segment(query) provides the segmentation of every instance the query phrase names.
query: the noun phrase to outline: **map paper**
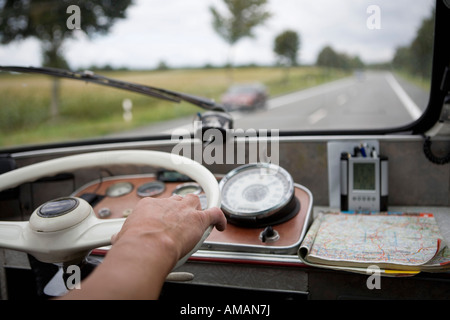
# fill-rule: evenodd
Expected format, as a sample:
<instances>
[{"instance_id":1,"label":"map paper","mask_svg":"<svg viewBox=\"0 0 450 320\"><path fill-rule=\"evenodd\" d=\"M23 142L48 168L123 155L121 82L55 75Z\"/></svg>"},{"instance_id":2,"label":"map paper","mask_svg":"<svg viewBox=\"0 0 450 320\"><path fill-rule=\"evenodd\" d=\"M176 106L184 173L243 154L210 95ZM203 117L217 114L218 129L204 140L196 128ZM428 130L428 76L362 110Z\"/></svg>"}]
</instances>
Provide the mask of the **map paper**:
<instances>
[{"instance_id":1,"label":"map paper","mask_svg":"<svg viewBox=\"0 0 450 320\"><path fill-rule=\"evenodd\" d=\"M349 267L366 267L372 265L376 265L381 268L388 268L400 270L423 270L442 269L450 264L450 254L440 234L439 228L432 214L399 213L363 214L333 213L321 213L314 222L301 245L299 252L300 257L305 263Z\"/></svg>"}]
</instances>

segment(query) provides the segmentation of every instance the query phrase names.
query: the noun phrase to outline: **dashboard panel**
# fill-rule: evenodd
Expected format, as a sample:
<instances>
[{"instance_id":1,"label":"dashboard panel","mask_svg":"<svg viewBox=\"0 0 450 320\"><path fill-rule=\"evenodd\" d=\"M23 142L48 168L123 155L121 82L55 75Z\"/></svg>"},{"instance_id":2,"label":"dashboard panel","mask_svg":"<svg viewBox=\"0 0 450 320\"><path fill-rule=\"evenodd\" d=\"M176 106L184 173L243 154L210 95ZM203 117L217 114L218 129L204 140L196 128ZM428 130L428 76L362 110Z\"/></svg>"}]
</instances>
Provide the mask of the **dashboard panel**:
<instances>
[{"instance_id":1,"label":"dashboard panel","mask_svg":"<svg viewBox=\"0 0 450 320\"><path fill-rule=\"evenodd\" d=\"M229 223L224 233L213 231L202 247L177 271L194 275L193 280L181 282L167 281L168 286L176 287L168 293L169 297L198 285L200 293L209 293L211 288L220 291L225 288L263 292L305 293L309 299L334 299L351 296L370 298L448 298L449 274L436 274L423 273L411 278L383 278L382 290L368 290L365 285L368 276L311 268L303 264L292 246L295 242L295 237L302 238L308 224L320 211L340 210L331 203L329 187L336 186L329 177L330 165L326 158L338 163L339 155L330 157L330 144L343 141L348 143L361 140L368 137L310 137L300 138L280 138L280 165L293 176L296 196L300 203L300 211L291 220L272 226L281 236L276 242L262 243L259 237L264 228L246 228ZM49 200L68 195L86 195L96 202L93 207L98 217L101 209L107 208L111 211L104 219L123 218L140 198L138 191L141 187L159 180L164 180L164 192L153 196L160 197L169 197L176 188L192 181L174 179L171 175L162 176L152 167L106 165L71 172L71 174L32 182L21 186L20 203L15 200L0 202L2 213L15 212L14 218L26 219L33 209ZM422 154L422 137L389 136L378 137L380 152L389 157L389 210L404 211L433 212L445 239L450 239L449 198L449 166L437 166L429 162ZM11 288L19 287L15 276L5 273L36 269L36 262L29 259L26 254L3 249L0 260L3 266L0 270L9 281L8 297L15 298ZM62 149L57 152L37 153L32 152L13 154L18 167L53 158L73 154L73 149ZM129 143L112 146L99 146L76 150L78 152L101 151L105 149L149 149L170 152L172 145L166 143L149 142L138 144ZM219 181L234 169L236 165L214 164L207 167ZM106 246L92 252L92 258L100 258L108 251ZM434 148L447 149L448 140L434 142ZM293 233L293 240L283 244L287 236L286 230ZM105 196L109 187L117 184L109 198ZM133 185L130 192L128 182Z\"/></svg>"},{"instance_id":2,"label":"dashboard panel","mask_svg":"<svg viewBox=\"0 0 450 320\"><path fill-rule=\"evenodd\" d=\"M253 226L247 222L244 226L229 222L225 231L221 232L214 229L204 243L202 249L207 250L258 253L286 254L291 255L295 254L312 218L312 207L313 201L311 192L305 187L296 183L293 186L296 205L287 214L287 218L272 221L263 225L257 223ZM160 174L138 174L103 178L91 182L83 186L74 192L72 196L83 198L92 204L95 214L100 219L106 219L125 218L130 215L137 202L145 196L145 191L150 189L151 196L157 198L166 198L176 194L183 195L187 193L198 194L202 207L206 206L206 197L202 190L195 182L181 179L183 181L160 181ZM109 250L106 248L100 248L94 252L99 253ZM224 177L220 175L216 178L220 180Z\"/></svg>"}]
</instances>

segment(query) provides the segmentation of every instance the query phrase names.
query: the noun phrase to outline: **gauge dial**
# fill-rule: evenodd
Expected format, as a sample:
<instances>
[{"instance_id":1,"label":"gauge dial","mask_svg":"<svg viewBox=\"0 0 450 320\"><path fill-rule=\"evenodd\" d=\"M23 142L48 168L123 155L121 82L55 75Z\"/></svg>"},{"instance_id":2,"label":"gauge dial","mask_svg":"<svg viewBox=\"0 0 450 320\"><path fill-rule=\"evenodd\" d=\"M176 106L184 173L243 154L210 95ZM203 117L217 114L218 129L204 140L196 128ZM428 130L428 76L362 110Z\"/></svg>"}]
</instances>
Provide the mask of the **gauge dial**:
<instances>
[{"instance_id":1,"label":"gauge dial","mask_svg":"<svg viewBox=\"0 0 450 320\"><path fill-rule=\"evenodd\" d=\"M200 185L196 183L185 183L180 185L173 191L174 196L175 195L177 195L184 196L191 193L192 194L199 195L202 191L202 189Z\"/></svg>"},{"instance_id":2,"label":"gauge dial","mask_svg":"<svg viewBox=\"0 0 450 320\"><path fill-rule=\"evenodd\" d=\"M206 210L207 208L207 198L205 194L201 194L199 195L198 196L200 201L201 207L202 210Z\"/></svg>"},{"instance_id":3,"label":"gauge dial","mask_svg":"<svg viewBox=\"0 0 450 320\"><path fill-rule=\"evenodd\" d=\"M132 183L126 182L119 182L109 187L106 191L106 195L110 197L119 197L127 194L131 192L132 191L134 187Z\"/></svg>"},{"instance_id":4,"label":"gauge dial","mask_svg":"<svg viewBox=\"0 0 450 320\"><path fill-rule=\"evenodd\" d=\"M219 185L221 189L222 199L222 209L229 219L230 222L254 222L256 226L268 221L272 222L281 215L289 215L295 205L296 199L294 196L294 183L290 174L282 168L273 164L248 164L235 169L230 172L220 181Z\"/></svg>"},{"instance_id":5,"label":"gauge dial","mask_svg":"<svg viewBox=\"0 0 450 320\"><path fill-rule=\"evenodd\" d=\"M138 196L143 197L149 197L156 196L163 193L165 190L165 185L163 182L159 181L151 181L153 182L146 183L140 186L137 190L137 192Z\"/></svg>"}]
</instances>

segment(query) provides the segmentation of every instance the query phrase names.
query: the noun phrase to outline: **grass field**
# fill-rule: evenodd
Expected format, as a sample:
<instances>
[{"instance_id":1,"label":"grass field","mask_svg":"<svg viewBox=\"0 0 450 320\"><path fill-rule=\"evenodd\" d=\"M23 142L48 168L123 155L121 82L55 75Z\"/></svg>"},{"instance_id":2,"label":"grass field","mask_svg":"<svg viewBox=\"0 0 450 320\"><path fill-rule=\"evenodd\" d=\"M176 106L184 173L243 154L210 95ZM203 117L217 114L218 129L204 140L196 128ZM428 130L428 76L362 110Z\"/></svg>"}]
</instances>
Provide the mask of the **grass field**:
<instances>
[{"instance_id":1,"label":"grass field","mask_svg":"<svg viewBox=\"0 0 450 320\"><path fill-rule=\"evenodd\" d=\"M61 79L59 113L58 117L50 117L52 79L46 76L22 74L0 74L0 147L91 138L128 130L161 121L193 114L204 110L186 103L173 103L126 91L73 80ZM201 96L220 101L220 97L231 83L253 82L257 81L265 84L268 88L271 96L274 96L314 86L346 76L346 72L335 70L328 70L312 67L298 67L290 70L288 82L285 76L285 68L237 68L231 72L226 69L200 69L149 71L98 72L103 75L118 79ZM133 120L128 122L124 121L122 103L124 99L130 99L133 104Z\"/></svg>"}]
</instances>

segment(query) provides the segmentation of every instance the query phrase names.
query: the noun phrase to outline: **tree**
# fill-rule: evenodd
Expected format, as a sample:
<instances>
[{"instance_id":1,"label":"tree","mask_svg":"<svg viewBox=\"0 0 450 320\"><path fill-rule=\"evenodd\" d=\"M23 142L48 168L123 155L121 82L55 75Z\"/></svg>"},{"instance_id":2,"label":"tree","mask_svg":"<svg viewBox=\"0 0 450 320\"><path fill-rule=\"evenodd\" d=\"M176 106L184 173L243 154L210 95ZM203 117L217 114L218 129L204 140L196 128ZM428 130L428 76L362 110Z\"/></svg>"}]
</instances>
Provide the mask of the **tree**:
<instances>
[{"instance_id":1,"label":"tree","mask_svg":"<svg viewBox=\"0 0 450 320\"><path fill-rule=\"evenodd\" d=\"M279 57L281 61L290 66L297 66L297 61L298 53L300 46L300 39L299 35L294 31L288 30L283 32L275 38L274 51Z\"/></svg>"},{"instance_id":2,"label":"tree","mask_svg":"<svg viewBox=\"0 0 450 320\"><path fill-rule=\"evenodd\" d=\"M414 39L409 45L397 48L396 52L392 61L392 65L396 68L403 70L417 76L424 78L429 78L431 74L432 63L433 45L434 38L433 37L435 20L435 8L433 8L430 17L423 19L422 23L418 30Z\"/></svg>"},{"instance_id":3,"label":"tree","mask_svg":"<svg viewBox=\"0 0 450 320\"><path fill-rule=\"evenodd\" d=\"M321 51L318 56L316 64L320 66L331 68L336 68L340 65L339 59L340 61L339 55L329 46L325 46Z\"/></svg>"},{"instance_id":4,"label":"tree","mask_svg":"<svg viewBox=\"0 0 450 320\"><path fill-rule=\"evenodd\" d=\"M63 55L62 49L64 41L74 35L73 30L69 27L69 22L72 17L68 7L76 7L81 20L81 29L90 37L96 34L106 34L117 20L125 18L125 11L133 0L82 0L78 1L66 0L5 0L0 2L0 44L7 44L29 38L37 38L41 43L43 61L42 66L62 68L68 68L68 64ZM55 117L58 113L57 106L59 84L55 80L53 88L51 114ZM72 6L75 2L77 6Z\"/></svg>"},{"instance_id":5,"label":"tree","mask_svg":"<svg viewBox=\"0 0 450 320\"><path fill-rule=\"evenodd\" d=\"M434 8L430 17L423 20L421 25L417 32L416 38L413 41L410 48L412 57L414 63L411 65L413 73L418 75L424 78L428 78L431 74L433 49L434 37L435 9Z\"/></svg>"},{"instance_id":6,"label":"tree","mask_svg":"<svg viewBox=\"0 0 450 320\"><path fill-rule=\"evenodd\" d=\"M297 61L298 53L300 46L300 39L299 35L294 31L288 30L283 32L275 38L274 45L274 51L278 56L281 63L286 65L287 67L286 69L285 80L287 83L289 76L289 71L291 66L297 66Z\"/></svg>"},{"instance_id":7,"label":"tree","mask_svg":"<svg viewBox=\"0 0 450 320\"><path fill-rule=\"evenodd\" d=\"M317 60L316 65L329 68L336 68L346 70L356 69L365 67L362 61L359 56L350 56L345 53L341 53L337 52L329 46L325 46L321 51L318 56Z\"/></svg>"},{"instance_id":8,"label":"tree","mask_svg":"<svg viewBox=\"0 0 450 320\"><path fill-rule=\"evenodd\" d=\"M397 47L396 52L392 61L392 64L395 68L403 70L408 70L412 64L410 48L408 47Z\"/></svg>"},{"instance_id":9,"label":"tree","mask_svg":"<svg viewBox=\"0 0 450 320\"><path fill-rule=\"evenodd\" d=\"M230 52L235 44L241 39L245 37L254 37L253 31L255 27L264 23L271 15L270 13L266 11L265 6L267 4L267 0L223 0L228 10L228 14L223 14L213 7L209 7L213 17L213 25L214 29L230 46ZM232 65L231 53L229 56L228 66Z\"/></svg>"}]
</instances>

